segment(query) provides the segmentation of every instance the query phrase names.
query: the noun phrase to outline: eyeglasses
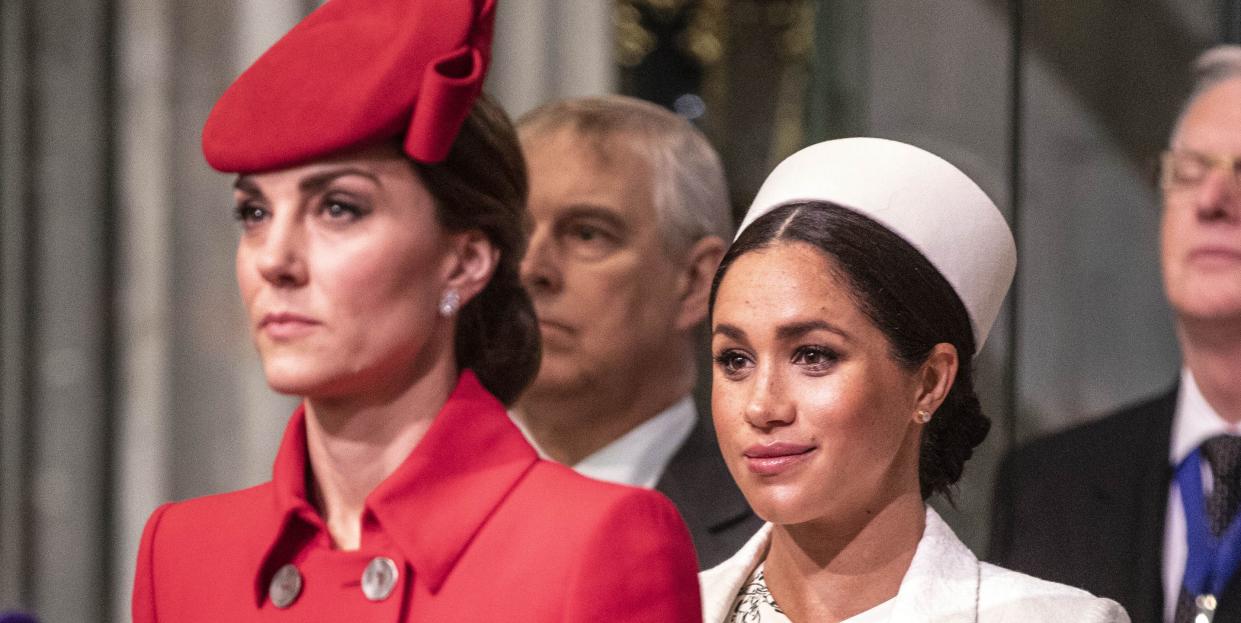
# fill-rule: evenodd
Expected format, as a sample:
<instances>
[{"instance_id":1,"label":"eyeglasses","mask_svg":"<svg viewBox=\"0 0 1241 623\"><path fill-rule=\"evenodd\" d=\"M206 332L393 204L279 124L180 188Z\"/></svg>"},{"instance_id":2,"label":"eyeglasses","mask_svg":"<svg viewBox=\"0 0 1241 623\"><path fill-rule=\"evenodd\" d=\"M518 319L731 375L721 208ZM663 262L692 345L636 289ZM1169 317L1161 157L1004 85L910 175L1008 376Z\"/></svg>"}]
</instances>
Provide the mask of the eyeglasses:
<instances>
[{"instance_id":1,"label":"eyeglasses","mask_svg":"<svg viewBox=\"0 0 1241 623\"><path fill-rule=\"evenodd\" d=\"M1225 155L1207 154L1185 150L1171 150L1161 153L1160 184L1166 190L1178 190L1194 188L1203 182L1211 171L1221 168L1230 173L1231 186L1234 191L1241 191L1241 155Z\"/></svg>"}]
</instances>

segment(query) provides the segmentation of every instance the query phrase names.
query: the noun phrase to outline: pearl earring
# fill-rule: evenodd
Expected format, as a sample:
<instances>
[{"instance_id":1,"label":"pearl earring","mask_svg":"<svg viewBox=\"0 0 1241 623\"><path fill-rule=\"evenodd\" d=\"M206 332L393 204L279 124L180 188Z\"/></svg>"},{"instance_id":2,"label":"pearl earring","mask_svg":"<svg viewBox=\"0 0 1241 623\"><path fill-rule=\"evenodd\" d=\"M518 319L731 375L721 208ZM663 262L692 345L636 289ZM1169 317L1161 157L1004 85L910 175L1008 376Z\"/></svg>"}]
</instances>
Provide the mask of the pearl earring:
<instances>
[{"instance_id":1,"label":"pearl earring","mask_svg":"<svg viewBox=\"0 0 1241 623\"><path fill-rule=\"evenodd\" d=\"M917 423L924 424L928 423L931 419L932 415L929 411L920 409L918 410L915 418L914 418Z\"/></svg>"},{"instance_id":2,"label":"pearl earring","mask_svg":"<svg viewBox=\"0 0 1241 623\"><path fill-rule=\"evenodd\" d=\"M444 317L450 317L454 315L458 309L460 302L460 296L455 289L449 289L443 296L439 305L439 313Z\"/></svg>"}]
</instances>

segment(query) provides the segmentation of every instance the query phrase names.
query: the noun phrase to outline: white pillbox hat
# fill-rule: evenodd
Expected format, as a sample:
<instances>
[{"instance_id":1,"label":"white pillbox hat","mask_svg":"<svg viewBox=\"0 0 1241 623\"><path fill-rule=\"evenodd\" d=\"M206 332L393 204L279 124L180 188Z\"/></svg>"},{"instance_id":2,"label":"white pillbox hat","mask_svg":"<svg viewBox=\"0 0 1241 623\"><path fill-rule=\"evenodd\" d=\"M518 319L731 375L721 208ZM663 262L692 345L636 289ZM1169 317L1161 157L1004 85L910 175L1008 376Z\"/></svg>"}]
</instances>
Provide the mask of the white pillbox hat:
<instances>
[{"instance_id":1,"label":"white pillbox hat","mask_svg":"<svg viewBox=\"0 0 1241 623\"><path fill-rule=\"evenodd\" d=\"M942 158L916 147L899 142L875 138L847 138L819 143L800 150L780 163L764 182L738 230L738 236L757 218L781 206L802 201L826 201L855 211L880 223L907 241L927 258L950 283L968 311L977 349L980 351L1015 274L1016 248L1010 229L996 206L968 176Z\"/></svg>"}]
</instances>

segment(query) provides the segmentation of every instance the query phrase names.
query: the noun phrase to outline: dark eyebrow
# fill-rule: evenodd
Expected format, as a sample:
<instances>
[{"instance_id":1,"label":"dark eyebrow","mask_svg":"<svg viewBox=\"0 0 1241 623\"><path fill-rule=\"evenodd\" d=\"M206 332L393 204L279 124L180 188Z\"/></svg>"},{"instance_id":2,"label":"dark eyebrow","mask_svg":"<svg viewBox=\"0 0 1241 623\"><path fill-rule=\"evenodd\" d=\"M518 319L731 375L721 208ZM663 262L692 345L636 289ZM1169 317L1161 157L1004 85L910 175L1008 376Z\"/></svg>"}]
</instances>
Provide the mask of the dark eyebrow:
<instances>
[{"instance_id":1,"label":"dark eyebrow","mask_svg":"<svg viewBox=\"0 0 1241 623\"><path fill-rule=\"evenodd\" d=\"M739 328L728 324L718 324L712 332L715 335L723 335L733 340L742 341L745 339L745 332Z\"/></svg>"},{"instance_id":2,"label":"dark eyebrow","mask_svg":"<svg viewBox=\"0 0 1241 623\"><path fill-rule=\"evenodd\" d=\"M240 175L234 182L234 188L243 192L261 197L263 194L250 175Z\"/></svg>"},{"instance_id":3,"label":"dark eyebrow","mask_svg":"<svg viewBox=\"0 0 1241 623\"><path fill-rule=\"evenodd\" d=\"M308 176L299 182L299 188L303 193L310 194L320 191L334 180L340 177L351 175L355 175L370 179L376 186L383 187L380 179L372 172L359 168L346 166L341 168L331 169Z\"/></svg>"},{"instance_id":4,"label":"dark eyebrow","mask_svg":"<svg viewBox=\"0 0 1241 623\"><path fill-rule=\"evenodd\" d=\"M777 328L776 334L779 339L784 340L798 337L815 330L823 330L834 333L847 340L850 338L849 334L841 329L827 322L820 320L810 320L812 321L799 322L783 325Z\"/></svg>"},{"instance_id":5,"label":"dark eyebrow","mask_svg":"<svg viewBox=\"0 0 1241 623\"><path fill-rule=\"evenodd\" d=\"M346 166L339 168L334 168L313 174L299 181L299 190L303 193L310 194L320 191L335 179L349 175L355 175L367 178L377 186L382 187L382 182L374 173L360 168ZM234 181L234 188L241 191L260 196L264 195L261 190L250 175L241 175Z\"/></svg>"}]
</instances>

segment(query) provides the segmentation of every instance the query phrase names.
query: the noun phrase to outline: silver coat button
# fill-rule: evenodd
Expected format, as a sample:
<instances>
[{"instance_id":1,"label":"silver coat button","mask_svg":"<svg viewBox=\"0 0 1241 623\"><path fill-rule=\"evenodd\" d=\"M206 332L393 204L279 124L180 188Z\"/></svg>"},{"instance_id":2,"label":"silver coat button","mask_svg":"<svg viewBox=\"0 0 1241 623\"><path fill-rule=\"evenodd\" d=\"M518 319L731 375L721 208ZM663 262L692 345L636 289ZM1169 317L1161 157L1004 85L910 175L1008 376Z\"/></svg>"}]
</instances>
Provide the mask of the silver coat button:
<instances>
[{"instance_id":1,"label":"silver coat button","mask_svg":"<svg viewBox=\"0 0 1241 623\"><path fill-rule=\"evenodd\" d=\"M279 569L273 577L269 586L269 597L275 607L283 609L288 607L297 599L303 586L303 582L300 572L293 564L286 564Z\"/></svg>"},{"instance_id":2,"label":"silver coat button","mask_svg":"<svg viewBox=\"0 0 1241 623\"><path fill-rule=\"evenodd\" d=\"M394 561L383 556L372 559L365 569L361 581L362 590L366 598L371 601L381 601L387 598L392 594L399 578L398 568Z\"/></svg>"}]
</instances>

